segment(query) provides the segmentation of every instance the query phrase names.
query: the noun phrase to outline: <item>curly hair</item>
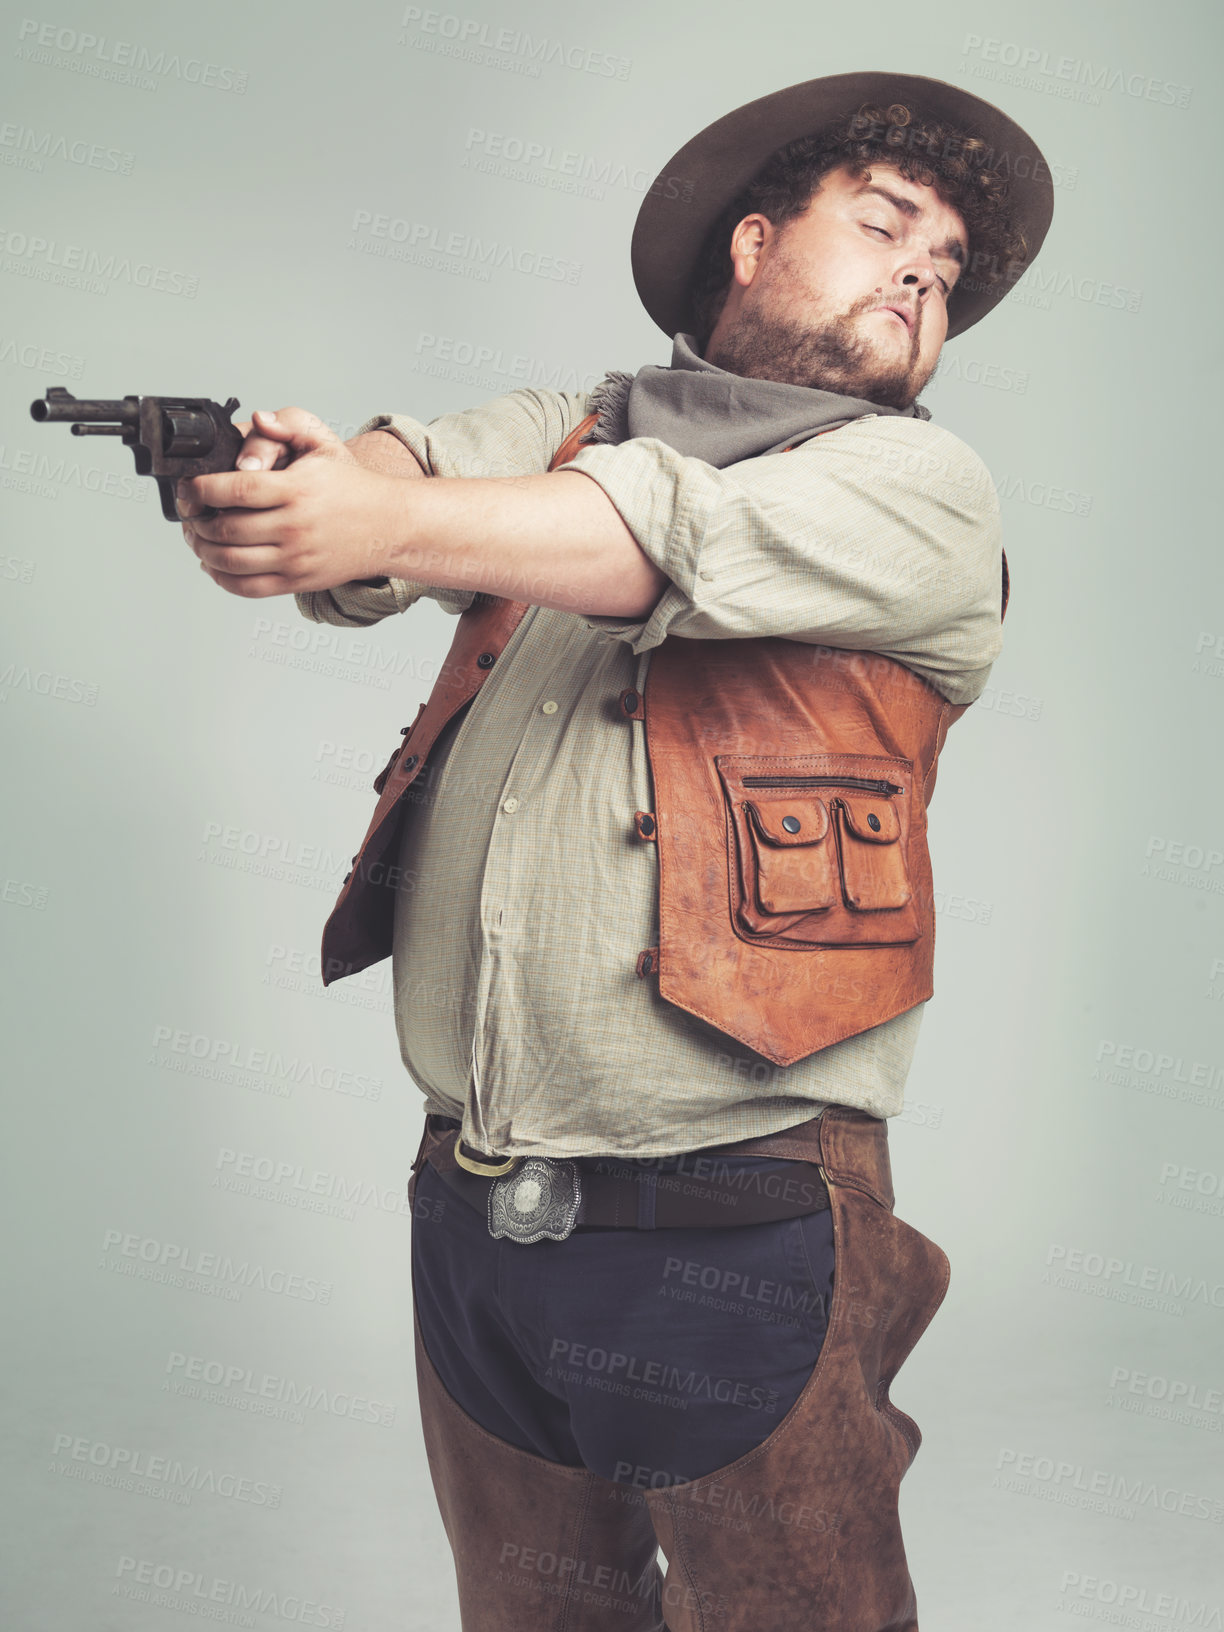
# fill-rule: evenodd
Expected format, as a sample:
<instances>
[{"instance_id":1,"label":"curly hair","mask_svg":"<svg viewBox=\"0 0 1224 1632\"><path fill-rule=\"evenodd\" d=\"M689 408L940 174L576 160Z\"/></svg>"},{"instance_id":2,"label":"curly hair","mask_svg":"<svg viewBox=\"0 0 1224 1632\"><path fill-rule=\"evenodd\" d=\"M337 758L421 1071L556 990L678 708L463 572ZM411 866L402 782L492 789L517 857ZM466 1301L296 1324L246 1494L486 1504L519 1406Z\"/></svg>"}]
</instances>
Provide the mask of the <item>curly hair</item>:
<instances>
[{"instance_id":1,"label":"curly hair","mask_svg":"<svg viewBox=\"0 0 1224 1632\"><path fill-rule=\"evenodd\" d=\"M827 173L845 165L859 177L883 161L896 166L905 179L934 186L937 196L961 215L969 236L969 260L949 298L949 316L955 317L958 288L991 288L1003 277L1013 282L1026 258L1028 245L1007 207L1008 177L991 163L994 156L984 140L960 128L925 117L900 103L885 108L868 103L777 150L721 213L706 236L688 289L697 339L703 352L722 310L730 287L729 244L734 227L747 215L760 212L779 230L804 213Z\"/></svg>"}]
</instances>

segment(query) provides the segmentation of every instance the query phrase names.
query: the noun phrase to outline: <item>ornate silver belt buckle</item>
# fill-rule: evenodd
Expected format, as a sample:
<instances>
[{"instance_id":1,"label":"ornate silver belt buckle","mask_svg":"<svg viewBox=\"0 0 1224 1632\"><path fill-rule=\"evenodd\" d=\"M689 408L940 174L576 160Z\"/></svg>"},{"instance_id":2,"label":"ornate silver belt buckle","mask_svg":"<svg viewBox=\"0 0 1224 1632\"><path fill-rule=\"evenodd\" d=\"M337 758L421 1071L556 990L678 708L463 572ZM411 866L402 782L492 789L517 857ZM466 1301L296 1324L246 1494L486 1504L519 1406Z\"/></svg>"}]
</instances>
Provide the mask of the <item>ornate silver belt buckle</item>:
<instances>
[{"instance_id":1,"label":"ornate silver belt buckle","mask_svg":"<svg viewBox=\"0 0 1224 1632\"><path fill-rule=\"evenodd\" d=\"M559 1240L567 1238L573 1230L581 1203L581 1183L576 1162L569 1159L527 1157L514 1172L497 1180L490 1188L488 1204L488 1225L491 1236L508 1238L522 1244L530 1244L544 1237Z\"/></svg>"}]
</instances>

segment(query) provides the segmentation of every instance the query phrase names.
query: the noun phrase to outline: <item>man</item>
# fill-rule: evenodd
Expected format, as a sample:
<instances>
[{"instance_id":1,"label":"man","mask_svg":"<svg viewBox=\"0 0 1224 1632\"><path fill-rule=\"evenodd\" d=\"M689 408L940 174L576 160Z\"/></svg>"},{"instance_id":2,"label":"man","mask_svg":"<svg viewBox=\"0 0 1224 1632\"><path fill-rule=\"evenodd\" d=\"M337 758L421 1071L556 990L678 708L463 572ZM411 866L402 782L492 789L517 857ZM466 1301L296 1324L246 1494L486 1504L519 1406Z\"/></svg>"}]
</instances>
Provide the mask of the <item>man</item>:
<instances>
[{"instance_id":1,"label":"man","mask_svg":"<svg viewBox=\"0 0 1224 1632\"><path fill-rule=\"evenodd\" d=\"M456 1562L464 1632L537 1628L901 1631L918 1623L897 1517L897 1489L921 1437L887 1387L944 1296L947 1258L893 1212L885 1122L898 1111L930 978L934 926L924 818L947 726L981 693L999 648L1007 582L992 481L980 460L917 404L946 336L983 317L1037 252L1051 217L1049 173L1030 139L995 108L942 82L877 72L809 81L738 109L695 137L662 172L692 184L649 194L633 238L634 277L649 312L674 341L672 366L610 375L592 395L525 389L429 424L380 414L346 448L302 409L255 415L238 473L194 478L179 496L189 541L214 581L239 596L293 593L308 618L362 626L430 595L461 618L447 666L381 777L379 806L324 937L325 982L393 953L400 1050L429 1113L414 1171L413 1279L422 1414L432 1476Z\"/></svg>"}]
</instances>

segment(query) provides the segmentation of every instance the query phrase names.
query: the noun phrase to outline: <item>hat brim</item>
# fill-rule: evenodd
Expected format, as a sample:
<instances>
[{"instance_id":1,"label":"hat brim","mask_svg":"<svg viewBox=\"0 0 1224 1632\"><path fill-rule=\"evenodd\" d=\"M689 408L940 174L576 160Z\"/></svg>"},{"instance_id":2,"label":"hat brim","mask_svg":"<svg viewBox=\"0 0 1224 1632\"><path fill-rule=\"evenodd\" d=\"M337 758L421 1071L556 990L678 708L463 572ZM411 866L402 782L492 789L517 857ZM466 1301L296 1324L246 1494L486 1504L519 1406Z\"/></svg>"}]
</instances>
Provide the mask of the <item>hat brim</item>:
<instances>
[{"instance_id":1,"label":"hat brim","mask_svg":"<svg viewBox=\"0 0 1224 1632\"><path fill-rule=\"evenodd\" d=\"M637 291L650 317L668 335L695 331L688 290L707 235L722 211L777 149L870 102L886 108L895 102L981 138L991 151L990 162L1009 177L1007 204L1028 246L1024 262L988 288L971 277L950 296L948 339L965 331L998 305L1037 256L1053 214L1053 180L1049 166L1031 136L997 107L948 82L918 76L876 71L828 76L794 85L745 104L706 127L682 147L664 167L639 209L631 243L631 265Z\"/></svg>"}]
</instances>

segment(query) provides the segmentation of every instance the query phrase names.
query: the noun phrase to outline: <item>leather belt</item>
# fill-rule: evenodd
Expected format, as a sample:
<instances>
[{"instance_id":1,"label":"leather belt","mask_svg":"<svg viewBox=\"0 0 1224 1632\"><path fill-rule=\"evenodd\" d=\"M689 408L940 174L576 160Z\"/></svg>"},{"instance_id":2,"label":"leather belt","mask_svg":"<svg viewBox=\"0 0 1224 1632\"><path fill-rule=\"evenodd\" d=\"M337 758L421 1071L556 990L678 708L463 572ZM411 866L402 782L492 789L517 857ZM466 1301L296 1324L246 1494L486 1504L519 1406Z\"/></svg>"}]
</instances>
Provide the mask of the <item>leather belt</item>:
<instances>
[{"instance_id":1,"label":"leather belt","mask_svg":"<svg viewBox=\"0 0 1224 1632\"><path fill-rule=\"evenodd\" d=\"M815 1163L793 1159L752 1159L752 1166L738 1165L733 1154L707 1150L668 1157L633 1159L616 1157L518 1158L506 1174L482 1175L455 1160L458 1125L452 1119L429 1116L418 1161L427 1159L450 1189L489 1218L490 1233L523 1242L565 1238L574 1228L624 1228L713 1227L780 1221L827 1209L830 1203L822 1169Z\"/></svg>"}]
</instances>

